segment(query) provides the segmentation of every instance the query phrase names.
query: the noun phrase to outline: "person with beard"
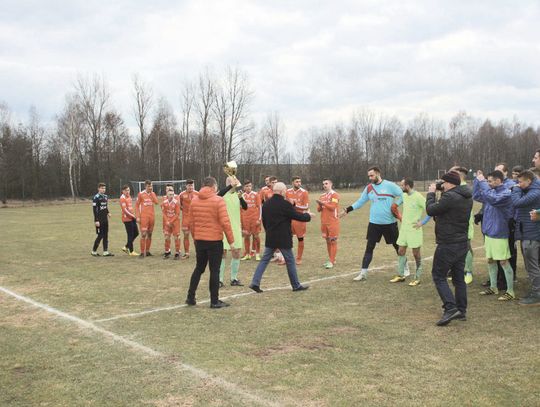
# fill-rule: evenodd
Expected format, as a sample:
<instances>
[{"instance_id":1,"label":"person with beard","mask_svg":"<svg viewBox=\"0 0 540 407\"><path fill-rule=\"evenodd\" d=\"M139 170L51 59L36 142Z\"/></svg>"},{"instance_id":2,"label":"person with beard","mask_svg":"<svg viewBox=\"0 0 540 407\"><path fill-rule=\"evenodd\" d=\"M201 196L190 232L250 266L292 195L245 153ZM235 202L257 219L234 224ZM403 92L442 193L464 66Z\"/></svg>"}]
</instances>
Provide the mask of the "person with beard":
<instances>
[{"instance_id":1,"label":"person with beard","mask_svg":"<svg viewBox=\"0 0 540 407\"><path fill-rule=\"evenodd\" d=\"M359 199L350 206L340 212L339 218L345 217L349 212L359 209L369 201L371 201L369 223L367 233L367 242L362 262L362 267L360 273L353 279L356 281L367 281L368 269L373 257L373 252L376 246L384 235L386 244L393 245L397 254L398 250L397 239L399 234L396 217L399 213L395 199L402 196L403 192L399 186L392 182L382 179L381 174L381 170L376 166L371 166L367 172L369 183L364 189Z\"/></svg>"}]
</instances>

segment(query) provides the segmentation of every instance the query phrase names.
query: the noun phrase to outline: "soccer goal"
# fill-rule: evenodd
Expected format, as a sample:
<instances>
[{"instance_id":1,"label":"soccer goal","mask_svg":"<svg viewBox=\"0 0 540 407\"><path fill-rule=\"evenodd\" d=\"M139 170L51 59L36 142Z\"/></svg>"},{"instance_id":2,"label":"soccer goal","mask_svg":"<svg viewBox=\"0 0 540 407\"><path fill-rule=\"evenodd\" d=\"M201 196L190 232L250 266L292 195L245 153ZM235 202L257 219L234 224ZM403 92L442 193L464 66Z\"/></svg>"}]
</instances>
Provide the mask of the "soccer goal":
<instances>
[{"instance_id":1,"label":"soccer goal","mask_svg":"<svg viewBox=\"0 0 540 407\"><path fill-rule=\"evenodd\" d=\"M443 175L447 172L445 169L438 169L437 172L437 179L440 180Z\"/></svg>"},{"instance_id":2,"label":"soccer goal","mask_svg":"<svg viewBox=\"0 0 540 407\"><path fill-rule=\"evenodd\" d=\"M172 184L174 189L175 194L179 194L184 188L186 184L186 180L169 180L165 181L152 181L153 189L157 196L165 196L166 186L168 184ZM134 197L137 197L138 193L145 189L145 181L130 181L134 189L133 194Z\"/></svg>"}]
</instances>

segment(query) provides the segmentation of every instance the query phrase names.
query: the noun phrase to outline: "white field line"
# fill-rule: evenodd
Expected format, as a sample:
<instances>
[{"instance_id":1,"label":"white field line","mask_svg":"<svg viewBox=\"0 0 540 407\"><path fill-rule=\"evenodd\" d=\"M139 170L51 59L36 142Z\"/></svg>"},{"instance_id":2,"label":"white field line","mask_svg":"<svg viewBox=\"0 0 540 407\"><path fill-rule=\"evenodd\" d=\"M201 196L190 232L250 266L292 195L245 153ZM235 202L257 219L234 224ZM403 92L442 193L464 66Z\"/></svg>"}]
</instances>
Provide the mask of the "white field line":
<instances>
[{"instance_id":1,"label":"white field line","mask_svg":"<svg viewBox=\"0 0 540 407\"><path fill-rule=\"evenodd\" d=\"M167 355L140 343L131 340L98 326L93 323L69 314L47 305L36 301L30 298L16 293L6 288L0 286L0 291L9 296L43 310L49 313L74 323L79 326L86 329L102 335L131 349L139 353L145 354L156 358L165 359ZM187 371L200 380L206 380L213 383L229 392L240 396L246 400L265 406L279 406L284 404L274 402L264 399L257 395L243 389L234 383L213 375L192 365L181 362L177 362L173 365L181 370Z\"/></svg>"},{"instance_id":2,"label":"white field line","mask_svg":"<svg viewBox=\"0 0 540 407\"><path fill-rule=\"evenodd\" d=\"M93 322L99 323L111 321L120 319L137 317L159 312L173 310L187 307L187 304L176 304L137 312L121 314L107 318L93 320ZM356 269L346 273L333 275L315 279L303 282L303 284L310 284L352 276L360 272ZM227 300L257 294L255 291L248 291L219 298L222 300ZM369 269L370 272L381 270L397 266L397 261L391 264L387 264ZM275 287L264 289L264 292L268 292L291 289L291 285L287 285L283 286ZM204 300L197 301L198 304L205 304L210 302L209 298ZM422 258L423 261L433 260L433 256ZM482 248L485 246L481 246L471 249L474 251Z\"/></svg>"}]
</instances>

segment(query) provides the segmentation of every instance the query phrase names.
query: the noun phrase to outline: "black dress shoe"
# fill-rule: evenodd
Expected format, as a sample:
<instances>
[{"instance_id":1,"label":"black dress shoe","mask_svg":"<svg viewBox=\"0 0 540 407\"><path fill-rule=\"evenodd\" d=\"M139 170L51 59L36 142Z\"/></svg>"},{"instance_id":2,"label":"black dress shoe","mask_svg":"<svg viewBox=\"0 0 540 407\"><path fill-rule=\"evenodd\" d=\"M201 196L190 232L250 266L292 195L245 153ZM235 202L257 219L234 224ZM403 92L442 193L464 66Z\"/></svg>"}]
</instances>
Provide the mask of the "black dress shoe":
<instances>
[{"instance_id":1,"label":"black dress shoe","mask_svg":"<svg viewBox=\"0 0 540 407\"><path fill-rule=\"evenodd\" d=\"M263 291L259 286L255 285L249 285L249 288L258 293L262 293Z\"/></svg>"},{"instance_id":2,"label":"black dress shoe","mask_svg":"<svg viewBox=\"0 0 540 407\"><path fill-rule=\"evenodd\" d=\"M442 317L436 324L438 326L444 326L448 324L454 319L456 319L462 315L460 311L456 309L452 309L454 310L445 311Z\"/></svg>"},{"instance_id":3,"label":"black dress shoe","mask_svg":"<svg viewBox=\"0 0 540 407\"><path fill-rule=\"evenodd\" d=\"M309 286L305 286L301 285L299 286L295 288L294 287L292 291L296 292L297 291L303 291L309 289Z\"/></svg>"},{"instance_id":4,"label":"black dress shoe","mask_svg":"<svg viewBox=\"0 0 540 407\"><path fill-rule=\"evenodd\" d=\"M185 301L186 304L190 306L195 306L196 304L196 300L192 298L187 298Z\"/></svg>"},{"instance_id":5,"label":"black dress shoe","mask_svg":"<svg viewBox=\"0 0 540 407\"><path fill-rule=\"evenodd\" d=\"M234 280L231 281L231 286L244 286L239 280L236 279Z\"/></svg>"},{"instance_id":6,"label":"black dress shoe","mask_svg":"<svg viewBox=\"0 0 540 407\"><path fill-rule=\"evenodd\" d=\"M223 307L228 307L231 305L220 300L219 299L217 303L212 303L210 304L210 308L214 309L225 308Z\"/></svg>"}]
</instances>

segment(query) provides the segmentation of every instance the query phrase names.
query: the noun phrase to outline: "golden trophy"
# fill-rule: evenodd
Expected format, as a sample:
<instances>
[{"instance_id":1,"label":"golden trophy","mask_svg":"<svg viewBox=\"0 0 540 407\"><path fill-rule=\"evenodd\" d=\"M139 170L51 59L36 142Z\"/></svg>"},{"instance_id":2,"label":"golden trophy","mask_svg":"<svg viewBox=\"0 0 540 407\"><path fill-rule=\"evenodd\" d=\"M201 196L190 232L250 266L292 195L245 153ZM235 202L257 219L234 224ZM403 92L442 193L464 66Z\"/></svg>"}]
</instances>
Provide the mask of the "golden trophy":
<instances>
[{"instance_id":1,"label":"golden trophy","mask_svg":"<svg viewBox=\"0 0 540 407\"><path fill-rule=\"evenodd\" d=\"M234 160L226 163L223 168L226 175L232 178L233 183L232 183L234 187L238 187L240 184L236 176L237 171L238 167L236 162Z\"/></svg>"}]
</instances>

